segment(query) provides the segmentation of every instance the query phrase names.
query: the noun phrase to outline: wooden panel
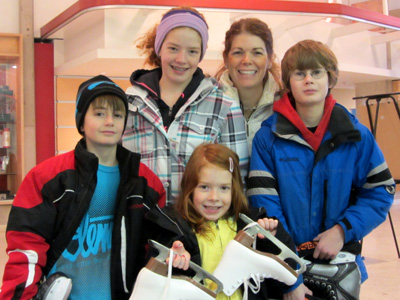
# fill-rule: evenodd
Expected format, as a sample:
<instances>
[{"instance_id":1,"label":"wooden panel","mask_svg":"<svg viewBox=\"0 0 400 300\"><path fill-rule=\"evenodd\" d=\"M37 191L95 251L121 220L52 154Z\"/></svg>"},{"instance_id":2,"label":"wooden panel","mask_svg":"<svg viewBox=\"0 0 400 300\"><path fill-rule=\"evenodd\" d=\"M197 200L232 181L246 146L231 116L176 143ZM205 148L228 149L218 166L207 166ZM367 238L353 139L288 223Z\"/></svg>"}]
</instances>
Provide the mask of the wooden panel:
<instances>
[{"instance_id":1,"label":"wooden panel","mask_svg":"<svg viewBox=\"0 0 400 300\"><path fill-rule=\"evenodd\" d=\"M121 87L125 92L127 88L131 86L131 84L129 80L127 79L112 79L115 83Z\"/></svg>"},{"instance_id":2,"label":"wooden panel","mask_svg":"<svg viewBox=\"0 0 400 300\"><path fill-rule=\"evenodd\" d=\"M393 84L393 92L400 92L400 80L396 80L392 82ZM398 100L400 97L398 96L397 97Z\"/></svg>"},{"instance_id":3,"label":"wooden panel","mask_svg":"<svg viewBox=\"0 0 400 300\"><path fill-rule=\"evenodd\" d=\"M10 56L19 56L20 52L20 39L19 41L20 36L19 35L5 34L0 34L0 55L5 56L9 55Z\"/></svg>"},{"instance_id":4,"label":"wooden panel","mask_svg":"<svg viewBox=\"0 0 400 300\"><path fill-rule=\"evenodd\" d=\"M73 128L57 128L56 133L57 141L56 145L57 149L57 153L61 153L69 151L74 149L77 143L81 138L81 136L78 132L76 128L75 127Z\"/></svg>"},{"instance_id":5,"label":"wooden panel","mask_svg":"<svg viewBox=\"0 0 400 300\"><path fill-rule=\"evenodd\" d=\"M390 169L393 177L400 180L400 161L399 157L400 153L400 120L398 116L394 106L393 101L382 100L379 109L379 118L377 130L376 135L376 139L384 155ZM400 105L398 101L396 102Z\"/></svg>"},{"instance_id":6,"label":"wooden panel","mask_svg":"<svg viewBox=\"0 0 400 300\"><path fill-rule=\"evenodd\" d=\"M80 84L89 78L78 78L58 77L56 81L56 122L56 152L61 153L72 150L74 149L76 144L81 137L78 132L75 126L75 103L78 89ZM128 79L111 79L124 90L125 90L131 85ZM72 126L72 128L59 128L62 126ZM72 101L70 102L59 102L61 101Z\"/></svg>"},{"instance_id":7,"label":"wooden panel","mask_svg":"<svg viewBox=\"0 0 400 300\"><path fill-rule=\"evenodd\" d=\"M400 161L399 157L400 141L400 120L392 100L382 99L380 104L376 136L376 140L384 155L393 177L396 179L400 179ZM370 128L367 108L364 100L357 100L357 116L361 122L369 128ZM377 105L376 101L371 100L370 109L373 120L375 123L375 118ZM396 103L400 105L398 98Z\"/></svg>"},{"instance_id":8,"label":"wooden panel","mask_svg":"<svg viewBox=\"0 0 400 300\"><path fill-rule=\"evenodd\" d=\"M57 119L56 123L56 127L63 126L75 126L75 103L57 103L56 106L56 119Z\"/></svg>"},{"instance_id":9,"label":"wooden panel","mask_svg":"<svg viewBox=\"0 0 400 300\"><path fill-rule=\"evenodd\" d=\"M56 88L56 100L59 101L75 101L76 99L77 93L79 86L85 79L79 78L62 78L58 77L56 83L57 87Z\"/></svg>"},{"instance_id":10,"label":"wooden panel","mask_svg":"<svg viewBox=\"0 0 400 300\"><path fill-rule=\"evenodd\" d=\"M86 80L90 79L88 78L66 78L58 77L57 80L57 86L56 99L59 101L76 101L77 92L80 84ZM125 90L131 85L128 79L111 79L124 90Z\"/></svg>"}]
</instances>

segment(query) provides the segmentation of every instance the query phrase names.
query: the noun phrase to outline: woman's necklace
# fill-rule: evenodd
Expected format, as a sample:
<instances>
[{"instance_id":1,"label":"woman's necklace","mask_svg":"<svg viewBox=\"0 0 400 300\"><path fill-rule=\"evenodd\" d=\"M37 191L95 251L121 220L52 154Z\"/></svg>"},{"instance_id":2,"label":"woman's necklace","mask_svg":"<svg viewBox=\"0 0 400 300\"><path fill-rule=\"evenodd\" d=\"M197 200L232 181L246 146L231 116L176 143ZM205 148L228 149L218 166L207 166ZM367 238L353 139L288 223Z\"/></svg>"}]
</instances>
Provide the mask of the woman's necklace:
<instances>
[{"instance_id":1,"label":"woman's necklace","mask_svg":"<svg viewBox=\"0 0 400 300\"><path fill-rule=\"evenodd\" d=\"M251 107L248 108L244 107L243 106L243 110L246 111L252 111L256 110L257 106L258 105Z\"/></svg>"},{"instance_id":2,"label":"woman's necklace","mask_svg":"<svg viewBox=\"0 0 400 300\"><path fill-rule=\"evenodd\" d=\"M247 108L242 105L241 104L242 108L243 114L247 122L249 120L251 116L257 108L257 105L253 106L254 107L249 107Z\"/></svg>"}]
</instances>

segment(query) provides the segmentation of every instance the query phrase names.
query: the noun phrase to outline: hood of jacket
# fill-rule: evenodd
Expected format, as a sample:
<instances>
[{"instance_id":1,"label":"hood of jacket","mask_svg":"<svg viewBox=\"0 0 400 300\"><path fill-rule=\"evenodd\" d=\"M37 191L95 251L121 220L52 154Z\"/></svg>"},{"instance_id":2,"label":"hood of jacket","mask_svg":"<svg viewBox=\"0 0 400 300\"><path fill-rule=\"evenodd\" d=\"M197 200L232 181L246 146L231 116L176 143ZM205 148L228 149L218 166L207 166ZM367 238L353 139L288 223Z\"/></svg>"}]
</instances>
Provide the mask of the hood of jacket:
<instances>
[{"instance_id":1,"label":"hood of jacket","mask_svg":"<svg viewBox=\"0 0 400 300\"><path fill-rule=\"evenodd\" d=\"M133 72L130 77L130 81L133 86L138 86L142 88L143 88L154 97L158 98L160 93L159 86L159 80L161 79L162 73L162 69L160 68L156 68L151 70L143 69L139 69Z\"/></svg>"},{"instance_id":2,"label":"hood of jacket","mask_svg":"<svg viewBox=\"0 0 400 300\"><path fill-rule=\"evenodd\" d=\"M316 151L317 151L328 128L331 116L332 111L336 103L331 94L326 97L324 104L324 109L322 117L317 126L317 129L313 132L307 128L304 122L299 115L293 105L292 97L287 92L281 99L274 103L273 110L283 116L289 121L300 131L304 138L311 147Z\"/></svg>"}]
</instances>

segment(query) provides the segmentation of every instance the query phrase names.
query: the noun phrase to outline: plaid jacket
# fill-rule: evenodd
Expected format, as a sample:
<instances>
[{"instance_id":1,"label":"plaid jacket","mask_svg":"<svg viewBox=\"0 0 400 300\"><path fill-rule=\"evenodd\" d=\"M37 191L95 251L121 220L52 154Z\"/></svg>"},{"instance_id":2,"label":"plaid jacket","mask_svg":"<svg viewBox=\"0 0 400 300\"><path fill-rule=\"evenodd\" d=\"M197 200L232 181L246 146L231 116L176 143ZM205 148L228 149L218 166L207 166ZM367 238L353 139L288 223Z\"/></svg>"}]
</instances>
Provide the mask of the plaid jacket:
<instances>
[{"instance_id":1,"label":"plaid jacket","mask_svg":"<svg viewBox=\"0 0 400 300\"><path fill-rule=\"evenodd\" d=\"M240 159L242 177L247 176L249 157L244 119L240 108L218 88L217 82L212 78L204 78L197 89L179 111L166 132L154 97L145 86L133 86L127 89L129 105L129 112L127 126L123 138L123 145L130 150L142 154L141 162L148 166L151 170L159 176L167 192L167 205L172 204L179 191L179 187L183 172L190 155L197 146L203 143L222 143L237 153Z\"/></svg>"}]
</instances>

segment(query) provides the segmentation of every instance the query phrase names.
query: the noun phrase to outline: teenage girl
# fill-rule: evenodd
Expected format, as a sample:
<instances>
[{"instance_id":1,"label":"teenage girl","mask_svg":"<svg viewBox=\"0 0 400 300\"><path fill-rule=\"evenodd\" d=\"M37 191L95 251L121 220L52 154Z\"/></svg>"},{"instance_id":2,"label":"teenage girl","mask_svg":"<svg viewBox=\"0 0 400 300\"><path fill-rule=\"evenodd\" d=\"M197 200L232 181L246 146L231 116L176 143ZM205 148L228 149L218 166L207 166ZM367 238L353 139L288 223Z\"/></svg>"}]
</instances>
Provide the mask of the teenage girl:
<instances>
[{"instance_id":1,"label":"teenage girl","mask_svg":"<svg viewBox=\"0 0 400 300\"><path fill-rule=\"evenodd\" d=\"M205 142L224 144L238 154L243 177L247 175L248 157L247 141L244 120L240 108L218 88L218 83L212 78L206 77L198 66L205 54L208 40L208 26L203 16L195 9L188 7L178 7L170 10L162 17L161 22L140 39L138 46L147 56L145 63L157 68L150 70L138 70L132 73L130 80L132 85L126 92L130 103L127 127L123 137L123 145L130 150L141 154L142 160L151 170L159 176L167 192L167 205L172 203L177 195L183 172L191 154L198 145Z\"/></svg>"}]
</instances>

